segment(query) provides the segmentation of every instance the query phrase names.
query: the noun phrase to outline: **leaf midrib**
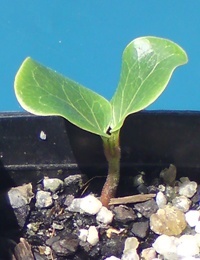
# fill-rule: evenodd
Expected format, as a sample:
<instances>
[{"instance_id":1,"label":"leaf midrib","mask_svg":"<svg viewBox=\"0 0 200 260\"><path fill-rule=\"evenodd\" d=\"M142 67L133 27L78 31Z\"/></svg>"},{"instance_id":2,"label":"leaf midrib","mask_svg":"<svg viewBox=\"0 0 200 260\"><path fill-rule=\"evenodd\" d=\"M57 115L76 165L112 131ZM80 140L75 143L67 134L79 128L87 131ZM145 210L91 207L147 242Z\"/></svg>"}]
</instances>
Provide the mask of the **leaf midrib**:
<instances>
[{"instance_id":1,"label":"leaf midrib","mask_svg":"<svg viewBox=\"0 0 200 260\"><path fill-rule=\"evenodd\" d=\"M136 96L140 90L142 86L145 82L152 74L160 63L169 58L175 55L176 54L172 54L160 60L156 62L156 63L151 71L141 83L138 88L133 97L129 103L129 104L123 114L127 116L128 112L129 109L132 104L133 103ZM121 99L120 108L120 113L118 122L117 124L116 122L114 127L113 125L113 129L115 127L118 125L122 118L125 118L125 116L122 116L122 109L123 103L123 99ZM128 63L127 62L128 72L127 74L125 86L127 85L127 82L132 70L133 66L135 66L135 62L129 69ZM124 88L122 88L122 95L124 98L125 87ZM115 123L116 121L116 117L114 114L115 119Z\"/></svg>"}]
</instances>

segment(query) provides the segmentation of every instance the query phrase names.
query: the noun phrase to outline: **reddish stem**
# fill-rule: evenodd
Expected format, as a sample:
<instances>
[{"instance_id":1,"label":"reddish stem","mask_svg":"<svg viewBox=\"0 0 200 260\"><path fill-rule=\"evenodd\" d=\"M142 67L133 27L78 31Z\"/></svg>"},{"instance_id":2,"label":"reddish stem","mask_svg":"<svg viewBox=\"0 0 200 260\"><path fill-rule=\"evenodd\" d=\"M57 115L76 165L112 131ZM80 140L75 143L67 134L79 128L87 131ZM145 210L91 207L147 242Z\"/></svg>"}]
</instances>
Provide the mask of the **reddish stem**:
<instances>
[{"instance_id":1,"label":"reddish stem","mask_svg":"<svg viewBox=\"0 0 200 260\"><path fill-rule=\"evenodd\" d=\"M119 130L113 133L112 133L110 137L109 138L103 137L102 137L104 149L104 153L106 158L108 162L108 173L107 178L102 190L100 199L103 205L104 206L108 207L111 198L115 197L119 181L120 175L120 157L121 155L119 143Z\"/></svg>"}]
</instances>

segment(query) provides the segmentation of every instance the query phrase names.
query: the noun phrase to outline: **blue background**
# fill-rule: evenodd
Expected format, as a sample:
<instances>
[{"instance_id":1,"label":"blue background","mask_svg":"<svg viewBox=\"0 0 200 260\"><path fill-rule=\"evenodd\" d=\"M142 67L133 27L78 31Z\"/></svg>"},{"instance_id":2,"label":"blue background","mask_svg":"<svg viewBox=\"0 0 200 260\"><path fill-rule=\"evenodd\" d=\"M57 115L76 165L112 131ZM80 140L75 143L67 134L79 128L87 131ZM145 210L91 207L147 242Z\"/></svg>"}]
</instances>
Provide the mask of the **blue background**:
<instances>
[{"instance_id":1,"label":"blue background","mask_svg":"<svg viewBox=\"0 0 200 260\"><path fill-rule=\"evenodd\" d=\"M123 50L128 43L135 38L149 35L167 38L177 43L185 49L189 58L189 63L176 70L166 90L149 109L192 110L200 110L200 57L199 53L200 43L200 1L170 0L125 0L121 1L113 0L96 0L92 1L86 0L36 0L32 1L22 0L1 0L0 7L0 111L18 111L22 110L15 97L13 87L14 77L23 60L29 56L88 87L109 99L111 98L118 83L121 64L121 57Z\"/></svg>"}]
</instances>

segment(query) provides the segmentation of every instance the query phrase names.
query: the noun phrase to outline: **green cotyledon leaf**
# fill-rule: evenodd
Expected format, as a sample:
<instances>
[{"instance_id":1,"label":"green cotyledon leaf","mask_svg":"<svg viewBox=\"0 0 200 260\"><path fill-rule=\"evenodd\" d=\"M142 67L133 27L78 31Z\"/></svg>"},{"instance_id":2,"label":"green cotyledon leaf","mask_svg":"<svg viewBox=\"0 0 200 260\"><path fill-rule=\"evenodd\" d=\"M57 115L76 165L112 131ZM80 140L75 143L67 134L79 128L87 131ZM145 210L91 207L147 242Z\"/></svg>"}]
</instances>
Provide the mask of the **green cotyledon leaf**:
<instances>
[{"instance_id":1,"label":"green cotyledon leaf","mask_svg":"<svg viewBox=\"0 0 200 260\"><path fill-rule=\"evenodd\" d=\"M108 136L107 131L110 125L112 112L110 103L105 98L73 81L44 66L30 58L27 58L22 64L16 75L14 87L16 96L22 107L29 112L38 115L60 115L79 127L90 132L103 136Z\"/></svg>"},{"instance_id":2,"label":"green cotyledon leaf","mask_svg":"<svg viewBox=\"0 0 200 260\"><path fill-rule=\"evenodd\" d=\"M134 40L128 44L123 53L121 74L119 83L116 91L111 101L113 112L112 122L110 126L111 128L111 133L121 128L126 117L130 114L142 110L155 101L162 92L163 92L167 85L175 68L186 63L188 59L184 50L172 41L166 39L154 37L142 37Z\"/></svg>"}]
</instances>

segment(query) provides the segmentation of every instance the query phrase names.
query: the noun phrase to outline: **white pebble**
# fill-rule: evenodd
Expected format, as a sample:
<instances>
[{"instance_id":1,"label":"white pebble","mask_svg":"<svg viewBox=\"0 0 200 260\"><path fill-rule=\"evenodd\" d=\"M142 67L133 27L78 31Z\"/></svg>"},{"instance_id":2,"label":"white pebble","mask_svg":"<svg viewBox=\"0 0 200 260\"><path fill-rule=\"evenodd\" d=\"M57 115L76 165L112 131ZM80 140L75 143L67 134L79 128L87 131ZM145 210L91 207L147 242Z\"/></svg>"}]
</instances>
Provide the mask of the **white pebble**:
<instances>
[{"instance_id":1,"label":"white pebble","mask_svg":"<svg viewBox=\"0 0 200 260\"><path fill-rule=\"evenodd\" d=\"M171 236L162 235L157 238L153 244L154 249L155 247L156 252L163 256L164 256L164 258L168 260L175 259L183 259L187 260L192 259L191 257L199 254L199 252L200 236L187 235L183 235L179 238Z\"/></svg>"},{"instance_id":2,"label":"white pebble","mask_svg":"<svg viewBox=\"0 0 200 260\"><path fill-rule=\"evenodd\" d=\"M189 209L191 204L191 200L190 200L185 196L179 196L175 197L172 201L173 206L174 206L183 212L187 212Z\"/></svg>"},{"instance_id":3,"label":"white pebble","mask_svg":"<svg viewBox=\"0 0 200 260\"><path fill-rule=\"evenodd\" d=\"M94 246L99 242L99 237L98 232L95 226L90 226L88 230L87 242L91 245Z\"/></svg>"},{"instance_id":4,"label":"white pebble","mask_svg":"<svg viewBox=\"0 0 200 260\"><path fill-rule=\"evenodd\" d=\"M191 180L187 177L182 177L179 179L181 183L189 183L190 181Z\"/></svg>"},{"instance_id":5,"label":"white pebble","mask_svg":"<svg viewBox=\"0 0 200 260\"><path fill-rule=\"evenodd\" d=\"M164 185L160 184L158 187L159 191L164 192L166 188Z\"/></svg>"},{"instance_id":6,"label":"white pebble","mask_svg":"<svg viewBox=\"0 0 200 260\"><path fill-rule=\"evenodd\" d=\"M184 235L179 238L179 245L177 247L177 255L181 257L188 257L193 256L199 253L199 248L196 240L194 236L190 235Z\"/></svg>"},{"instance_id":7,"label":"white pebble","mask_svg":"<svg viewBox=\"0 0 200 260\"><path fill-rule=\"evenodd\" d=\"M176 249L178 242L178 238L174 237L175 236L160 235L155 241L152 245L156 252L162 255L167 259L174 259L176 257L177 253L176 254Z\"/></svg>"},{"instance_id":8,"label":"white pebble","mask_svg":"<svg viewBox=\"0 0 200 260\"><path fill-rule=\"evenodd\" d=\"M57 178L45 178L43 181L44 190L46 190L50 191L54 193L57 191L61 191L63 188L63 181Z\"/></svg>"},{"instance_id":9,"label":"white pebble","mask_svg":"<svg viewBox=\"0 0 200 260\"><path fill-rule=\"evenodd\" d=\"M52 228L56 230L60 230L64 229L64 225L63 224L59 224L54 222L52 224Z\"/></svg>"},{"instance_id":10,"label":"white pebble","mask_svg":"<svg viewBox=\"0 0 200 260\"><path fill-rule=\"evenodd\" d=\"M14 208L19 208L24 206L29 203L27 201L26 199L20 191L15 188L13 188L8 192L8 196L11 206Z\"/></svg>"},{"instance_id":11,"label":"white pebble","mask_svg":"<svg viewBox=\"0 0 200 260\"><path fill-rule=\"evenodd\" d=\"M200 247L200 234L195 234L194 236L196 240L198 247Z\"/></svg>"},{"instance_id":12,"label":"white pebble","mask_svg":"<svg viewBox=\"0 0 200 260\"><path fill-rule=\"evenodd\" d=\"M128 237L125 241L124 249L123 252L126 252L128 250L136 250L138 248L139 244L138 239L135 237Z\"/></svg>"},{"instance_id":13,"label":"white pebble","mask_svg":"<svg viewBox=\"0 0 200 260\"><path fill-rule=\"evenodd\" d=\"M46 140L47 138L47 136L45 132L43 131L41 131L40 134L40 139L42 140Z\"/></svg>"},{"instance_id":14,"label":"white pebble","mask_svg":"<svg viewBox=\"0 0 200 260\"><path fill-rule=\"evenodd\" d=\"M193 181L187 182L188 181L181 183L179 187L179 194L187 197L190 198L196 193L197 189L197 183Z\"/></svg>"},{"instance_id":15,"label":"white pebble","mask_svg":"<svg viewBox=\"0 0 200 260\"><path fill-rule=\"evenodd\" d=\"M50 247L48 246L46 246L45 249L44 254L48 256L49 255L53 252L52 251Z\"/></svg>"},{"instance_id":16,"label":"white pebble","mask_svg":"<svg viewBox=\"0 0 200 260\"><path fill-rule=\"evenodd\" d=\"M38 191L36 195L36 201L35 206L39 208L45 208L49 207L53 204L53 200L50 192L44 191Z\"/></svg>"},{"instance_id":17,"label":"white pebble","mask_svg":"<svg viewBox=\"0 0 200 260\"><path fill-rule=\"evenodd\" d=\"M159 191L156 196L156 202L159 208L163 208L167 203L167 200L164 194L162 193L164 192Z\"/></svg>"},{"instance_id":18,"label":"white pebble","mask_svg":"<svg viewBox=\"0 0 200 260\"><path fill-rule=\"evenodd\" d=\"M119 260L121 259L114 256L112 256L105 259L106 260Z\"/></svg>"},{"instance_id":19,"label":"white pebble","mask_svg":"<svg viewBox=\"0 0 200 260\"><path fill-rule=\"evenodd\" d=\"M30 203L30 202L33 197L32 187L31 183L20 186L14 187L9 190L7 194L9 199L9 201L13 208L19 208L25 206L25 205Z\"/></svg>"},{"instance_id":20,"label":"white pebble","mask_svg":"<svg viewBox=\"0 0 200 260\"><path fill-rule=\"evenodd\" d=\"M125 251L122 256L121 260L140 260L139 257L139 256L136 251L136 250L131 249L126 251Z\"/></svg>"},{"instance_id":21,"label":"white pebble","mask_svg":"<svg viewBox=\"0 0 200 260\"><path fill-rule=\"evenodd\" d=\"M110 224L112 222L113 218L114 215L113 215L112 211L108 210L107 208L103 206L97 214L96 219L98 221L104 224Z\"/></svg>"},{"instance_id":22,"label":"white pebble","mask_svg":"<svg viewBox=\"0 0 200 260\"><path fill-rule=\"evenodd\" d=\"M138 239L135 237L128 237L125 241L125 243L123 253L121 260L139 260L139 255L137 253L136 249L138 248L139 244Z\"/></svg>"},{"instance_id":23,"label":"white pebble","mask_svg":"<svg viewBox=\"0 0 200 260\"><path fill-rule=\"evenodd\" d=\"M200 231L200 222L199 220L195 226L195 230L197 234L198 233L199 235Z\"/></svg>"},{"instance_id":24,"label":"white pebble","mask_svg":"<svg viewBox=\"0 0 200 260\"><path fill-rule=\"evenodd\" d=\"M145 260L155 260L156 256L156 252L154 248L152 247L148 247L150 248L146 248L142 250L141 254L141 258Z\"/></svg>"},{"instance_id":25,"label":"white pebble","mask_svg":"<svg viewBox=\"0 0 200 260\"><path fill-rule=\"evenodd\" d=\"M78 236L81 241L86 242L87 240L88 234L88 230L86 229L80 229L79 232L80 232L79 236Z\"/></svg>"},{"instance_id":26,"label":"white pebble","mask_svg":"<svg viewBox=\"0 0 200 260\"><path fill-rule=\"evenodd\" d=\"M89 214L94 215L98 213L102 206L102 204L97 198L92 195L89 195L81 199L80 205L80 209L84 212Z\"/></svg>"},{"instance_id":27,"label":"white pebble","mask_svg":"<svg viewBox=\"0 0 200 260\"><path fill-rule=\"evenodd\" d=\"M102 203L96 198L92 195L88 195L87 197L74 199L73 200L72 202L67 209L68 210L72 212L89 213L87 214L93 215L97 214L101 208L102 207Z\"/></svg>"},{"instance_id":28,"label":"white pebble","mask_svg":"<svg viewBox=\"0 0 200 260\"><path fill-rule=\"evenodd\" d=\"M195 227L197 224L199 220L200 214L200 212L196 210L189 210L189 211L185 213L185 217L186 221L190 227Z\"/></svg>"},{"instance_id":29,"label":"white pebble","mask_svg":"<svg viewBox=\"0 0 200 260\"><path fill-rule=\"evenodd\" d=\"M78 198L74 198L76 199L73 199L71 203L67 209L68 211L75 212L80 212L80 204L82 199Z\"/></svg>"}]
</instances>

